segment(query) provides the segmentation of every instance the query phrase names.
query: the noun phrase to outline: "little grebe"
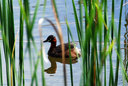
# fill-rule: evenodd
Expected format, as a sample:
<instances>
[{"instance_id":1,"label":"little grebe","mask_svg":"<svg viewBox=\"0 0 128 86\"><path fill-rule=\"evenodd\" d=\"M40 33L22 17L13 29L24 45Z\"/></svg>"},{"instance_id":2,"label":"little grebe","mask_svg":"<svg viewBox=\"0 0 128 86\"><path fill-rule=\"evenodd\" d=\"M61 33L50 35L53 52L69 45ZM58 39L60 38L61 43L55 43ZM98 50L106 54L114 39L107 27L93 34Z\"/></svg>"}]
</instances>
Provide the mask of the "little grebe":
<instances>
[{"instance_id":1,"label":"little grebe","mask_svg":"<svg viewBox=\"0 0 128 86\"><path fill-rule=\"evenodd\" d=\"M61 45L56 46L56 41L57 43L56 37L52 35L48 36L48 38L44 41L42 42L50 42L51 44L50 48L48 52L48 55L52 57L62 57L62 54ZM71 51L71 56L72 58L76 58L80 56L81 56L80 50L78 48L74 47L73 43L70 43ZM69 56L69 47L68 43L66 43L64 44L65 50L65 57L68 58Z\"/></svg>"}]
</instances>

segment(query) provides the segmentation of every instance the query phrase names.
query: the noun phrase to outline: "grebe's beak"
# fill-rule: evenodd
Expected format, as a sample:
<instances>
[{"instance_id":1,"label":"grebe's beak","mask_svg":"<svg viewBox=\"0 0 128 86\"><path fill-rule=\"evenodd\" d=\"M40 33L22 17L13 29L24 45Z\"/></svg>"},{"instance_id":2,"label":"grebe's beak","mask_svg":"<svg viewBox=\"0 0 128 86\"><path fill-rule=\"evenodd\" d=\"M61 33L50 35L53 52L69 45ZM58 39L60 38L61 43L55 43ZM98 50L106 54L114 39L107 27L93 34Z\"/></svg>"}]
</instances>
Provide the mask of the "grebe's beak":
<instances>
[{"instance_id":1,"label":"grebe's beak","mask_svg":"<svg viewBox=\"0 0 128 86\"><path fill-rule=\"evenodd\" d=\"M45 41L42 42L48 42L47 38Z\"/></svg>"}]
</instances>

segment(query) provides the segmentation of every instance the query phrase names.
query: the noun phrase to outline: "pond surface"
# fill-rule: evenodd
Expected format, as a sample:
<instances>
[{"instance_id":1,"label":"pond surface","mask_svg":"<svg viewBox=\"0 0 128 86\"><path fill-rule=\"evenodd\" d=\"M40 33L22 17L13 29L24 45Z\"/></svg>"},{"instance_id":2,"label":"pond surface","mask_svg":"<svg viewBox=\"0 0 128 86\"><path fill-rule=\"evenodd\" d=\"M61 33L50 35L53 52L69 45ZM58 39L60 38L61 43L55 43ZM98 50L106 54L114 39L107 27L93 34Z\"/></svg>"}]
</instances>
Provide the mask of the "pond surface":
<instances>
[{"instance_id":1,"label":"pond surface","mask_svg":"<svg viewBox=\"0 0 128 86\"><path fill-rule=\"evenodd\" d=\"M63 65L60 61L59 59L52 59L49 60L50 56L49 58L47 54L46 58L47 57L48 62L44 62L45 75L46 81L46 85L49 86L62 86L64 85L63 74ZM58 11L62 29L64 40L65 44L67 41L68 43L67 30L65 22L66 13L65 4L65 0L56 0L57 4ZM67 0L67 7L68 21L75 41L78 41L76 30L75 22L74 17L72 5L72 0ZM42 19L43 11L43 1L41 0L39 8L35 25L33 31L33 35L37 46L38 51L40 48L40 38L38 28L38 21L41 17ZM79 86L80 82L81 70L81 62L79 58L76 62L75 60L73 65L72 63L73 69L73 78L74 86ZM25 78L25 84L26 86L30 86L31 80L31 74L29 60L29 56L27 52L24 55L24 60ZM124 5L123 10L121 32L121 48L122 58L126 57L125 56L124 51L124 40L126 40L124 37L125 32L126 34L126 29L124 25L126 23L125 20L125 14L127 11ZM14 2L14 9L15 27L15 33L16 35L19 31L19 22L20 10L18 2L18 0L13 0ZM52 34L53 35L57 36L55 32L52 27L53 26L50 26L48 22L44 22L43 25L44 25L42 28L43 39L44 39L48 38L46 37ZM47 0L46 12L45 17L51 20L55 23L55 21L53 13L51 6L51 0ZM120 7L120 0L116 0L115 5L115 24L118 28L119 15ZM71 86L70 75L70 66L68 63L66 64L67 82L68 86ZM30 14L33 16L34 11L36 3L36 0L30 0ZM39 65L37 73L38 77L39 86L41 86L42 82L41 81L41 68ZM113 68L115 72L116 64L116 53L114 50L112 60L113 58ZM122 80L121 68L120 67L119 75L118 86L122 86L123 81ZM26 32L24 30L24 51L25 51L27 40L26 36ZM109 57L107 60L107 79L109 79ZM49 43L45 43L44 46L46 52L46 54L48 50L50 46L50 44ZM18 70L18 61L19 59L18 54L20 53L16 52L16 67ZM111 17L111 10L108 10L108 18L109 22L107 23L110 23ZM6 71L4 68L5 73L3 74L4 80L4 85L6 86ZM108 9L111 9L111 0L108 0ZM77 10L79 11L78 0L75 0L75 5L77 6ZM16 42L17 43L16 47L16 51L18 51L19 45L18 38ZM34 52L33 54L33 59L36 59L37 57ZM57 41L57 45L61 44L59 42L59 41ZM50 60L52 60L53 63L51 65ZM5 62L3 58L3 63L5 64ZM3 69L5 66L5 65L3 65ZM56 39L58 40L58 38ZM33 49L35 48L31 48ZM31 50L33 51L35 50ZM108 84L106 85L108 86ZM107 81L108 83L108 80Z\"/></svg>"}]
</instances>

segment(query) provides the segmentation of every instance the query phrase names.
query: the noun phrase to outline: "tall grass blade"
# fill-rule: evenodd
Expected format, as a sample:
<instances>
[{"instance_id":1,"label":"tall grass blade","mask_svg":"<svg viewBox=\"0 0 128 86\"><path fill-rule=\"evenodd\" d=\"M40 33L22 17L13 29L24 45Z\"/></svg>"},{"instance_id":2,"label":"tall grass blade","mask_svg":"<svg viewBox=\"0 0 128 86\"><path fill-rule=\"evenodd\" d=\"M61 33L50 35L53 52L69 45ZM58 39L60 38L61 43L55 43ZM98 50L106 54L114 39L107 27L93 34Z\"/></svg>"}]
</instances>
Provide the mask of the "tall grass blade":
<instances>
[{"instance_id":1,"label":"tall grass blade","mask_svg":"<svg viewBox=\"0 0 128 86\"><path fill-rule=\"evenodd\" d=\"M120 57L120 38L121 34L120 36L121 32L121 26L122 12L123 4L123 0L121 0L120 9L119 23L118 32L117 45L117 52L119 55ZM117 86L118 82L118 78L119 66L119 58L117 54L117 58L116 69L115 82L115 86Z\"/></svg>"},{"instance_id":2,"label":"tall grass blade","mask_svg":"<svg viewBox=\"0 0 128 86\"><path fill-rule=\"evenodd\" d=\"M36 7L35 9L33 18L31 24L31 29L33 29L33 28L37 14L38 9L40 1L41 0L37 0Z\"/></svg>"},{"instance_id":3,"label":"tall grass blade","mask_svg":"<svg viewBox=\"0 0 128 86\"><path fill-rule=\"evenodd\" d=\"M65 59L64 51L65 53L64 49L65 51L63 41L62 31L59 19L56 6L55 0L51 0L52 4L52 5L54 16L55 17L58 29L58 32L59 36L58 36L60 41L62 52L62 57L63 65L63 69L64 73L63 71L64 75L64 85L67 86L67 81L66 72Z\"/></svg>"},{"instance_id":4,"label":"tall grass blade","mask_svg":"<svg viewBox=\"0 0 128 86\"><path fill-rule=\"evenodd\" d=\"M31 86L33 86L34 82L35 79L36 85L37 86L38 86L37 76L36 72L37 74L38 63L39 65L39 59L40 61L39 56L38 58L35 65L34 70L31 81Z\"/></svg>"},{"instance_id":5,"label":"tall grass blade","mask_svg":"<svg viewBox=\"0 0 128 86\"><path fill-rule=\"evenodd\" d=\"M114 85L113 71L112 57L112 54L113 50L110 54L110 61L109 59L110 63L110 72L109 81L109 85ZM114 0L112 0L112 11L111 24L111 39L112 37L111 42L112 42L114 34Z\"/></svg>"},{"instance_id":6,"label":"tall grass blade","mask_svg":"<svg viewBox=\"0 0 128 86\"><path fill-rule=\"evenodd\" d=\"M71 82L71 86L73 86L73 76L72 65L72 61L71 52L70 39L70 33L69 28L70 30L67 19L66 21L66 23L68 30L67 31L68 35L68 39L69 49L70 63L70 70Z\"/></svg>"},{"instance_id":7,"label":"tall grass blade","mask_svg":"<svg viewBox=\"0 0 128 86\"><path fill-rule=\"evenodd\" d=\"M107 0L105 0L104 3L104 19L106 26L107 24ZM107 49L107 42L105 41L107 34L107 30L105 26L104 27L104 43L105 53ZM104 86L106 86L106 60L104 60ZM106 57L105 56L105 58L106 58Z\"/></svg>"},{"instance_id":8,"label":"tall grass blade","mask_svg":"<svg viewBox=\"0 0 128 86\"><path fill-rule=\"evenodd\" d=\"M2 66L2 61L1 52L1 48L0 50L0 85L3 85L3 76L2 69L3 71Z\"/></svg>"},{"instance_id":9,"label":"tall grass blade","mask_svg":"<svg viewBox=\"0 0 128 86\"><path fill-rule=\"evenodd\" d=\"M82 39L84 37L83 34L83 13L82 6L83 8L82 3L83 0L79 0L80 4L79 3L80 13L79 11L80 19L79 17L80 21L80 27L81 31L80 29L81 33L80 31L81 34Z\"/></svg>"},{"instance_id":10,"label":"tall grass blade","mask_svg":"<svg viewBox=\"0 0 128 86\"><path fill-rule=\"evenodd\" d=\"M47 3L47 0L44 0L44 4L43 11L43 17L45 14L46 7Z\"/></svg>"},{"instance_id":11,"label":"tall grass blade","mask_svg":"<svg viewBox=\"0 0 128 86\"><path fill-rule=\"evenodd\" d=\"M10 52L13 52L13 45L14 45L14 42L15 40L14 37L15 37L15 34L14 34L15 32L14 32L14 15L13 15L13 3L12 0L10 0L8 1L8 8L10 8L8 9L8 30L9 32L8 32L8 35L9 37L8 38L9 38L9 48L10 48ZM11 71L12 71L11 75L13 78L11 78L11 85L15 86L15 74L14 74L14 67L15 67L15 65L14 66L12 64L15 64L13 62L15 62L15 53L14 54L12 58L12 53L11 53L11 55L10 55ZM15 49L14 49L15 50ZM14 51L15 52L15 51Z\"/></svg>"},{"instance_id":12,"label":"tall grass blade","mask_svg":"<svg viewBox=\"0 0 128 86\"><path fill-rule=\"evenodd\" d=\"M2 67L2 62L1 51L1 47L0 49L0 85L3 85L3 80ZM2 18L1 20L2 15L1 2L0 0L0 31L1 29L1 24Z\"/></svg>"},{"instance_id":13,"label":"tall grass blade","mask_svg":"<svg viewBox=\"0 0 128 86\"><path fill-rule=\"evenodd\" d=\"M8 39L8 19L7 15L8 17L7 12L8 4L7 0L2 0L2 13L3 13L1 18L3 19L1 19L2 21L1 20L2 27L1 31L3 40L4 52L5 56L6 68L6 73L7 85L10 86L10 73L9 60L9 55L6 43L9 43L5 41L9 40ZM3 15L4 15L4 16L3 17Z\"/></svg>"},{"instance_id":14,"label":"tall grass blade","mask_svg":"<svg viewBox=\"0 0 128 86\"><path fill-rule=\"evenodd\" d=\"M24 11L25 11L26 16L24 15L23 14L24 18L27 18L25 19L26 25L27 39L28 43L27 41L27 47L29 54L29 60L31 73L32 75L32 64L33 66L32 61L31 49L31 45L30 41L32 36L31 23L30 14L29 1L27 0L23 0Z\"/></svg>"},{"instance_id":15,"label":"tall grass blade","mask_svg":"<svg viewBox=\"0 0 128 86\"><path fill-rule=\"evenodd\" d=\"M85 61L86 65L86 72L85 74L85 69L83 66L83 72L84 70L83 75L85 75L86 73L86 77L87 79L87 73L90 68L90 37L86 34L89 30L88 31L89 18L87 5L87 1L84 0L84 4L85 18L85 33L86 31L85 36L85 41L83 45L84 45L86 46L82 48L84 48L84 51L88 53L87 54L85 53L84 56L86 58L83 58L83 62L84 60L83 64ZM83 76L83 83L85 83L85 79ZM86 41L87 41L87 42L86 43ZM83 65L84 67L84 64Z\"/></svg>"},{"instance_id":16,"label":"tall grass blade","mask_svg":"<svg viewBox=\"0 0 128 86\"><path fill-rule=\"evenodd\" d=\"M24 20L23 19L23 15L21 9L20 7L20 25L19 38L19 66L20 70L19 68L20 72L19 75L20 73L19 78L20 76L19 82L19 86L21 86L22 84L22 78L23 80L23 83L24 81L25 82L24 78L22 77L24 77L24 73L23 75L24 70L23 67L24 69L24 64L23 51L23 29L24 23L23 25ZM23 86L26 84L24 83L23 84Z\"/></svg>"},{"instance_id":17,"label":"tall grass blade","mask_svg":"<svg viewBox=\"0 0 128 86\"><path fill-rule=\"evenodd\" d=\"M71 31L70 30L70 29L67 18L67 5L66 0L65 0L65 4L66 12L66 21L65 19L67 28L68 38L69 50L70 62L70 74L71 82L71 86L73 86L73 76L72 65L72 61L71 52L70 39L70 35L73 41L74 42Z\"/></svg>"},{"instance_id":18,"label":"tall grass blade","mask_svg":"<svg viewBox=\"0 0 128 86\"><path fill-rule=\"evenodd\" d=\"M75 22L77 30L79 41L80 42L82 41L81 36L82 38L81 32L83 31L81 31L79 22L76 9L75 5L74 0L72 0L73 10L74 12ZM80 44L81 47L81 43Z\"/></svg>"},{"instance_id":19,"label":"tall grass blade","mask_svg":"<svg viewBox=\"0 0 128 86\"><path fill-rule=\"evenodd\" d=\"M42 86L46 86L44 73L44 64L43 55L44 57L43 52L43 48L42 50L43 44L43 40L42 35L41 24L43 23L44 19L42 19L44 18L40 19L38 23L39 29L40 38L41 50L40 49L41 53L41 56L40 54L41 60L41 65L42 69L41 67L42 79Z\"/></svg>"}]
</instances>

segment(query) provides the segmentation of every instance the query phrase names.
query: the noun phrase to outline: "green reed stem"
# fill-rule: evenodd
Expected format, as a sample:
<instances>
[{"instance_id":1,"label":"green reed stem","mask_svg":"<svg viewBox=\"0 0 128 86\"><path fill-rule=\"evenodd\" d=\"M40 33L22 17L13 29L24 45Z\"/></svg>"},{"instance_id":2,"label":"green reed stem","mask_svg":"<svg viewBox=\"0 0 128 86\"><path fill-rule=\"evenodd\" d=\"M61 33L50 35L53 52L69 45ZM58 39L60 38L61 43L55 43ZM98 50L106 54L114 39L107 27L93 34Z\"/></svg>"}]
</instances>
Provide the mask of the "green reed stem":
<instances>
[{"instance_id":1,"label":"green reed stem","mask_svg":"<svg viewBox=\"0 0 128 86\"><path fill-rule=\"evenodd\" d=\"M72 0L73 10L74 12L75 22L77 30L79 40L80 44L81 47L81 40L82 42L81 36L82 38L80 26L78 18L76 9L75 5L74 0Z\"/></svg>"},{"instance_id":2,"label":"green reed stem","mask_svg":"<svg viewBox=\"0 0 128 86\"><path fill-rule=\"evenodd\" d=\"M0 85L3 85L3 81L2 68L2 61L1 52L1 48L0 50Z\"/></svg>"},{"instance_id":3,"label":"green reed stem","mask_svg":"<svg viewBox=\"0 0 128 86\"><path fill-rule=\"evenodd\" d=\"M19 0L20 7L22 15L22 18L26 19L25 20L26 25L27 39L28 40L27 44L27 48L29 53L29 55L30 69L32 74L32 60L31 49L31 45L30 41L32 40L33 45L36 51L36 48L34 40L32 33L33 27L35 23L36 18L39 5L40 0L37 0L37 1L34 13L32 20L30 16L29 1L27 0L22 1L25 3L21 4L23 3ZM24 67L23 69L23 80L24 78ZM36 81L36 85L37 83L37 77L35 77ZM23 35L22 32L21 30L21 35ZM23 83L24 85L24 80Z\"/></svg>"},{"instance_id":4,"label":"green reed stem","mask_svg":"<svg viewBox=\"0 0 128 86\"><path fill-rule=\"evenodd\" d=\"M71 30L68 23L67 16L67 5L66 0L65 0L65 4L66 12L66 21L65 19L67 27L68 38L69 50L70 62L70 74L71 82L71 86L75 86L73 84L73 74L72 67L72 63L71 50L70 41L70 37L68 36L71 36L73 43L74 41L72 35Z\"/></svg>"},{"instance_id":5,"label":"green reed stem","mask_svg":"<svg viewBox=\"0 0 128 86\"><path fill-rule=\"evenodd\" d=\"M2 25L2 30L1 28L2 33L3 43L5 56L6 68L6 73L7 77L6 75L7 79L7 85L10 86L10 75L9 72L10 72L9 68L10 70L9 65L9 60L8 53L7 49L8 51L7 47L6 42L8 39L8 35L7 37L8 30L7 32L8 28L8 24L7 13L7 9L8 5L7 0L2 0L2 6L3 10L2 8L3 13L2 11L3 14L1 15L5 15L1 17L2 19L1 23Z\"/></svg>"},{"instance_id":6,"label":"green reed stem","mask_svg":"<svg viewBox=\"0 0 128 86\"><path fill-rule=\"evenodd\" d=\"M123 4L123 0L121 0L120 8L120 12L119 21L118 33L117 46L117 52L119 55L120 57L120 38L121 30L121 26L122 12ZM117 86L118 82L118 78L119 66L119 58L117 54L117 58L116 69L115 82L115 86Z\"/></svg>"},{"instance_id":7,"label":"green reed stem","mask_svg":"<svg viewBox=\"0 0 128 86\"><path fill-rule=\"evenodd\" d=\"M0 49L0 85L3 85L3 81L2 68L2 62L1 51L1 47ZM1 19L2 15L1 2L0 0L0 31L1 29L1 25L2 17Z\"/></svg>"},{"instance_id":8,"label":"green reed stem","mask_svg":"<svg viewBox=\"0 0 128 86\"><path fill-rule=\"evenodd\" d=\"M103 15L102 17L103 14L101 10L103 10L100 8L103 8L102 5L103 4L98 2L100 1L97 1L97 5L99 5L99 7L96 7L97 13L97 28L96 28L98 31L98 33L97 33L99 37L99 46L98 44L99 48L99 52L97 51L96 59L97 63L97 67L96 74L97 74L96 78L97 76L96 80L97 78L96 84L99 86L101 86L101 82L100 77L101 73L100 70L101 66L100 68L101 65L99 64L102 64L103 55L102 51L103 52L102 50L103 48L102 40L103 42L102 37L103 33L102 35L103 31L103 26L102 28L103 24ZM101 5L100 6L100 4L101 4ZM98 50L98 49L97 48L97 50ZM98 57L98 55L99 55L99 56ZM102 66L103 66L104 65L102 65Z\"/></svg>"},{"instance_id":9,"label":"green reed stem","mask_svg":"<svg viewBox=\"0 0 128 86\"><path fill-rule=\"evenodd\" d=\"M1 26L2 16L2 5L0 0L0 28L1 30Z\"/></svg>"},{"instance_id":10,"label":"green reed stem","mask_svg":"<svg viewBox=\"0 0 128 86\"><path fill-rule=\"evenodd\" d=\"M112 22L111 26L112 24L111 31L111 36L113 41L113 39L114 31L113 33L114 29L114 0L112 0L112 18L111 16L112 20L111 22Z\"/></svg>"},{"instance_id":11,"label":"green reed stem","mask_svg":"<svg viewBox=\"0 0 128 86\"><path fill-rule=\"evenodd\" d=\"M14 67L15 67L15 65L14 66L12 64L14 64L15 63L15 48L13 52L14 41L15 41L15 34L14 34L15 32L14 32L14 16L13 16L13 3L12 0L8 1L8 7L9 9L8 9L8 30L9 32L8 32L8 35L9 37L8 38L9 38L9 48L10 48L11 55L10 55L10 63L12 67L11 67L11 70L13 73L10 75L13 76L13 78L11 78L12 80L11 80L11 83L13 86L15 86L15 83L17 83L15 82L15 73L14 73ZM14 54L12 55L12 54ZM11 29L10 29L11 28ZM12 57L13 56L13 57ZM12 82L13 81L13 82Z\"/></svg>"},{"instance_id":12,"label":"green reed stem","mask_svg":"<svg viewBox=\"0 0 128 86\"><path fill-rule=\"evenodd\" d=\"M112 61L112 53L111 55L112 51L110 54L110 61L109 59L110 63L110 70L109 81L109 85L114 85L114 81L113 74L113 70L112 66L113 68Z\"/></svg>"},{"instance_id":13,"label":"green reed stem","mask_svg":"<svg viewBox=\"0 0 128 86\"><path fill-rule=\"evenodd\" d=\"M29 1L28 0L24 0L24 5L26 17L27 21L24 22L26 22L26 26L27 38L27 47L29 54L29 60L31 73L32 75L32 67L33 63L32 62L32 58L31 45L30 41L31 41L32 34L31 25L30 14Z\"/></svg>"},{"instance_id":14,"label":"green reed stem","mask_svg":"<svg viewBox=\"0 0 128 86\"><path fill-rule=\"evenodd\" d=\"M71 86L73 86L73 77L72 64L72 59L71 54L71 50L70 41L69 34L68 32L68 37L69 49L70 61L70 69L71 81Z\"/></svg>"},{"instance_id":15,"label":"green reed stem","mask_svg":"<svg viewBox=\"0 0 128 86\"><path fill-rule=\"evenodd\" d=\"M51 0L52 4L53 11L55 19L56 19L57 27L58 27L57 34L59 38L61 46L62 52L62 58L63 66L64 80L64 86L67 86L67 82L66 69L65 62L65 58L64 51L65 53L64 49L65 51L64 47L65 49L63 42L62 30L59 19L56 6L55 0Z\"/></svg>"},{"instance_id":16,"label":"green reed stem","mask_svg":"<svg viewBox=\"0 0 128 86\"><path fill-rule=\"evenodd\" d=\"M34 13L34 15L32 19L31 26L31 28L32 30L35 23L35 21L37 14L39 6L40 0L37 0L36 7Z\"/></svg>"},{"instance_id":17,"label":"green reed stem","mask_svg":"<svg viewBox=\"0 0 128 86\"><path fill-rule=\"evenodd\" d=\"M31 86L33 86L34 82L35 79L36 85L37 86L38 86L37 73L36 75L37 71L37 70L40 58L38 56L38 58L35 65L34 70L31 81ZM43 86L44 86L44 85L43 84Z\"/></svg>"},{"instance_id":18,"label":"green reed stem","mask_svg":"<svg viewBox=\"0 0 128 86\"><path fill-rule=\"evenodd\" d=\"M42 77L42 86L46 86L44 73L44 66L43 53L42 54L43 51L41 47L41 57L40 55L41 59L41 65ZM42 45L41 44L41 46L42 46Z\"/></svg>"},{"instance_id":19,"label":"green reed stem","mask_svg":"<svg viewBox=\"0 0 128 86\"><path fill-rule=\"evenodd\" d=\"M107 0L105 0L104 3L104 19L106 26L107 24ZM107 44L105 40L105 39L107 35L107 29L104 25L104 41L105 53L107 49ZM104 60L104 86L106 86L106 60ZM106 57L105 56L105 58L106 58Z\"/></svg>"},{"instance_id":20,"label":"green reed stem","mask_svg":"<svg viewBox=\"0 0 128 86\"><path fill-rule=\"evenodd\" d=\"M110 57L110 61L109 59L110 63L110 74L109 85L112 84L110 85L114 85L113 70L112 57L112 52L111 50ZM114 32L114 0L112 0L112 14L111 27L111 39L112 37L111 41L112 43Z\"/></svg>"},{"instance_id":21,"label":"green reed stem","mask_svg":"<svg viewBox=\"0 0 128 86\"><path fill-rule=\"evenodd\" d=\"M107 0L101 2L104 3L104 20L103 22L102 20L102 16L100 10L102 10L102 8L96 11L94 6L98 5L98 7L100 7L98 3L94 0L84 0L84 5L81 5L82 0L78 0L80 1L79 8L80 8L79 15L79 19L78 17L76 7L74 1L75 0L72 0L75 22L77 30L78 38L80 43L80 47L82 52L82 79L83 81L81 85L86 86L84 85L101 86L102 84L100 78L101 77L102 67L104 66L104 82L104 86L106 86L106 59L108 54L107 47L107 43L109 39L105 39L110 37L108 36L110 32L107 31L106 27L105 25L104 28L104 48L102 45L102 25L105 20L105 22L106 26L107 25ZM14 56L14 60L11 54L14 54L15 52L11 53L14 47L15 37L14 21L13 8L13 1L11 0L1 0L0 3L0 26L2 35L4 50L5 55L7 83L8 86L12 85L15 86L16 84L16 80L15 78L17 73L15 71L14 73L15 67L15 54ZM29 56L31 74L32 72L32 65L31 52L32 54L31 47L31 41L30 43L31 39L33 44L35 47L34 39L32 33L36 18L40 0L37 1L36 7L34 13L33 17L31 20L30 13L29 4L29 0L24 0L24 7L23 5L21 1L22 0L19 0L21 12L20 10L20 37L19 42L20 40L19 49L19 68L20 66L19 81L17 85L22 86L22 78L23 80L23 86L25 85L24 67L23 48L23 28L24 24L23 23L25 19L28 44L27 42L27 48L29 51ZM117 42L117 55L116 70L115 77L114 76L112 58L112 51L113 47L111 47L115 34L114 33L114 0L112 0L112 9L111 30L111 35L112 41L111 39L111 44L109 44L110 50L109 54L110 70L110 74L109 85L112 85L117 86L118 82L119 62L121 62L120 53L120 45L121 25L121 21L123 4L123 0L121 0L120 10L119 23L118 35ZM34 81L37 86L38 86L37 71L38 66L39 62L39 58L38 58L36 63L34 66L34 71L32 77L31 85L33 85ZM44 66L42 48L41 51L41 62L42 82L42 86L45 86ZM0 84L3 84L2 67L1 48L0 51ZM71 56L71 51L70 53L70 64L71 84L72 86L74 85L73 81L72 62ZM68 33L68 42L70 42L70 36L72 40L73 38L68 23L67 19L66 22ZM85 16L85 33L83 27L84 26L83 21L83 6L84 6ZM59 16L57 10L56 0L52 0L55 6L57 17ZM99 19L95 21L98 22L98 27L94 20L96 13L98 13L98 18ZM100 43L99 47L99 51L98 53L97 44L97 38L99 38ZM45 12L46 1L48 0L44 0L45 4L44 8L43 9ZM67 85L66 78L63 79L65 79L65 86ZM10 70L12 70L14 72L10 74ZM65 77L66 77L66 68L64 72L65 73ZM102 53L102 49L104 49L104 53ZM69 52L71 49L69 45ZM12 69L10 67L10 63L12 68ZM126 78L126 80L128 80L127 76ZM122 68L124 72L125 70ZM101 55L104 54L105 52L105 55ZM101 63L103 62L104 65ZM99 16L100 13L101 16ZM13 76L13 77L10 76L14 75ZM122 62L121 65L122 67ZM126 72L125 75L126 77ZM12 83L13 80L13 85ZM115 78L115 82L114 81Z\"/></svg>"},{"instance_id":22,"label":"green reed stem","mask_svg":"<svg viewBox=\"0 0 128 86\"><path fill-rule=\"evenodd\" d=\"M87 32L87 27L89 19L87 7L87 2L84 0L83 3L84 1L83 5L84 4L85 18L85 31ZM85 57L86 69L86 74L87 74L87 69L89 69L90 60L89 57L89 52L87 55L85 52L85 56L83 57ZM87 45L84 47L87 47L88 43L84 42L83 46L84 45ZM88 50L88 48L85 48L84 51L87 52ZM85 36L84 40L86 40L86 38L87 34L85 34ZM84 71L85 73L85 69L83 67ZM82 82L85 83L85 80ZM87 76L87 75L86 75L86 76Z\"/></svg>"},{"instance_id":23,"label":"green reed stem","mask_svg":"<svg viewBox=\"0 0 128 86\"><path fill-rule=\"evenodd\" d=\"M83 34L83 13L82 9L83 5L82 7L82 1L84 0L79 0L80 4L79 3L80 13L79 11L80 19L79 17L80 21L80 29L81 37L83 38L84 37Z\"/></svg>"},{"instance_id":24,"label":"green reed stem","mask_svg":"<svg viewBox=\"0 0 128 86\"><path fill-rule=\"evenodd\" d=\"M44 0L44 4L43 11L43 17L45 14L46 7L47 3L47 0Z\"/></svg>"},{"instance_id":25,"label":"green reed stem","mask_svg":"<svg viewBox=\"0 0 128 86\"><path fill-rule=\"evenodd\" d=\"M71 82L71 86L73 86L73 75L72 66L72 62L71 51L70 40L70 36L69 38L70 33L69 28L70 30L67 20L66 22L68 30L67 31L68 35L68 39L69 49L70 63L70 72Z\"/></svg>"},{"instance_id":26,"label":"green reed stem","mask_svg":"<svg viewBox=\"0 0 128 86\"><path fill-rule=\"evenodd\" d=\"M24 64L23 51L23 25L24 27L23 23L24 19L23 21L23 15L20 7L20 29L19 34L20 32L19 36L20 34L19 38L19 42L20 40L19 45L19 61L20 71L19 75L20 73L20 79L19 86L21 86L22 82L22 77L23 79L23 82L25 82L24 78L23 78L24 76L23 71L24 73L24 68L23 70L24 66L23 68ZM26 84L24 83L23 83L23 86Z\"/></svg>"}]
</instances>

